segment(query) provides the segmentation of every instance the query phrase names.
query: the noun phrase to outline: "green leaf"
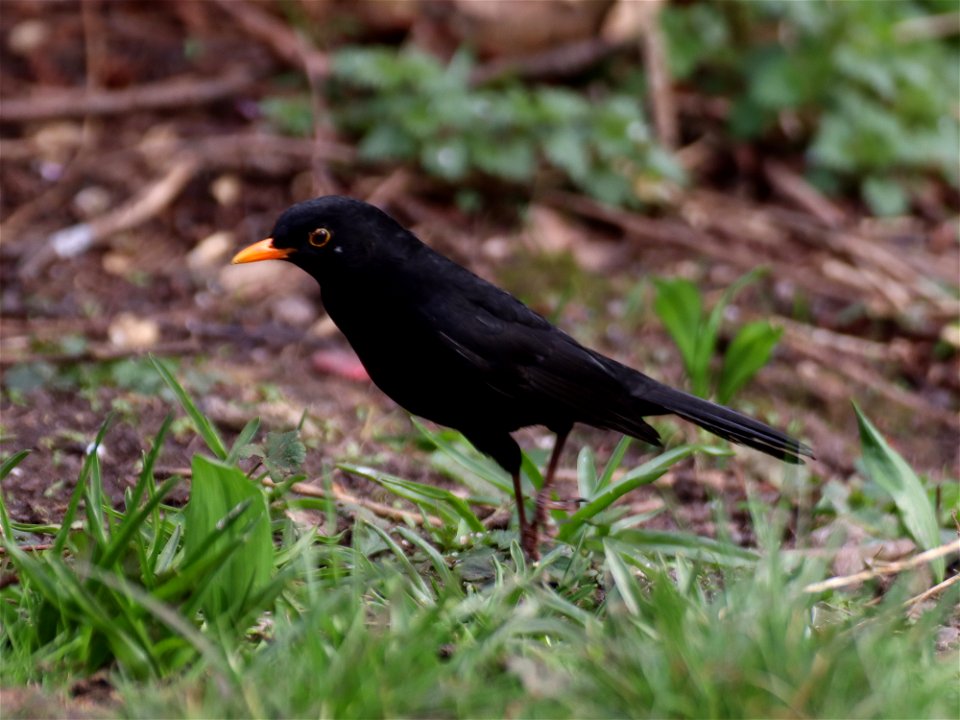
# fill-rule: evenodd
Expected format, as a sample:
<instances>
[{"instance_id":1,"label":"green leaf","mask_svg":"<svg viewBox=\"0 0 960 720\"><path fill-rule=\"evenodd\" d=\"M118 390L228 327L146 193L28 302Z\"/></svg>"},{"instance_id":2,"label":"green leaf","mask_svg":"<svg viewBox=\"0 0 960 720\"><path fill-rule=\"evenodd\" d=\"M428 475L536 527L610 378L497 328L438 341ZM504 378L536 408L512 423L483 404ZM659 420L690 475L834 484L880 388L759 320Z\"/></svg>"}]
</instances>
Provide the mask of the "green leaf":
<instances>
[{"instance_id":1,"label":"green leaf","mask_svg":"<svg viewBox=\"0 0 960 720\"><path fill-rule=\"evenodd\" d=\"M0 465L0 480L6 478L13 470L19 464L30 454L31 450L21 450L3 461Z\"/></svg>"},{"instance_id":2,"label":"green leaf","mask_svg":"<svg viewBox=\"0 0 960 720\"><path fill-rule=\"evenodd\" d=\"M854 408L858 421L865 469L869 477L891 495L905 527L917 544L925 550L940 546L940 537L935 511L919 478L898 452L889 446L884 438L854 402ZM938 581L943 581L945 569L944 560L940 558L931 563Z\"/></svg>"},{"instance_id":3,"label":"green leaf","mask_svg":"<svg viewBox=\"0 0 960 720\"><path fill-rule=\"evenodd\" d=\"M595 455L593 449L589 446L585 446L579 451L577 462L577 471L578 491L581 497L587 498L593 495L597 488L598 480Z\"/></svg>"},{"instance_id":4,"label":"green leaf","mask_svg":"<svg viewBox=\"0 0 960 720\"><path fill-rule=\"evenodd\" d=\"M562 170L573 180L581 180L585 178L589 170L590 159L586 144L586 138L570 127L564 127L546 136L543 147L547 158L553 165Z\"/></svg>"},{"instance_id":5,"label":"green leaf","mask_svg":"<svg viewBox=\"0 0 960 720\"><path fill-rule=\"evenodd\" d=\"M861 186L861 192L864 199L869 206L872 213L877 216L896 216L906 214L909 208L909 200L901 183L896 179L873 176L864 180Z\"/></svg>"},{"instance_id":6,"label":"green leaf","mask_svg":"<svg viewBox=\"0 0 960 720\"><path fill-rule=\"evenodd\" d=\"M777 328L765 321L757 321L743 326L732 341L725 354L717 390L717 401L722 404L726 404L740 388L744 386L769 360L772 353L783 332L782 328Z\"/></svg>"},{"instance_id":7,"label":"green leaf","mask_svg":"<svg viewBox=\"0 0 960 720\"><path fill-rule=\"evenodd\" d=\"M269 432L266 437L264 453L264 461L269 469L284 472L296 472L302 467L306 457L306 447L300 439L298 429L284 432Z\"/></svg>"},{"instance_id":8,"label":"green leaf","mask_svg":"<svg viewBox=\"0 0 960 720\"><path fill-rule=\"evenodd\" d=\"M695 366L702 369L703 385L699 389L695 383L694 389L697 395L705 396L708 390L706 378L711 359L716 352L717 340L722 319L726 308L739 292L767 272L766 268L756 268L741 276L726 288L701 327L697 342Z\"/></svg>"},{"instance_id":9,"label":"green leaf","mask_svg":"<svg viewBox=\"0 0 960 720\"><path fill-rule=\"evenodd\" d=\"M683 445L667 451L629 472L617 483L606 488L570 517L568 521L561 526L557 536L558 540L568 542L573 538L577 530L625 494L643 485L651 483L660 477L673 465L697 452L715 456L729 456L731 451L712 446L694 445Z\"/></svg>"},{"instance_id":10,"label":"green leaf","mask_svg":"<svg viewBox=\"0 0 960 720\"><path fill-rule=\"evenodd\" d=\"M422 166L430 173L446 180L457 180L463 178L469 168L469 155L465 142L459 138L451 138L449 139L426 143L422 149L420 158Z\"/></svg>"},{"instance_id":11,"label":"green leaf","mask_svg":"<svg viewBox=\"0 0 960 720\"><path fill-rule=\"evenodd\" d=\"M207 618L211 620L225 614L237 619L250 610L246 601L269 584L274 562L274 551L269 514L263 490L237 468L198 455L193 458L191 495L185 510L184 552L188 556L199 551L209 536L215 532L221 535L204 552L210 556L232 546L241 546L222 563L217 573L208 579L202 603ZM224 530L220 523L240 504L247 504L240 514L239 522L233 522Z\"/></svg>"},{"instance_id":12,"label":"green leaf","mask_svg":"<svg viewBox=\"0 0 960 720\"><path fill-rule=\"evenodd\" d=\"M269 122L281 132L292 136L307 137L312 135L314 127L314 117L312 99L308 96L304 96L268 98L260 102L260 110Z\"/></svg>"},{"instance_id":13,"label":"green leaf","mask_svg":"<svg viewBox=\"0 0 960 720\"><path fill-rule=\"evenodd\" d=\"M232 446L226 459L226 463L232 465L251 454L250 444L258 431L260 426L260 419L257 417L252 419L246 424L237 437Z\"/></svg>"},{"instance_id":14,"label":"green leaf","mask_svg":"<svg viewBox=\"0 0 960 720\"><path fill-rule=\"evenodd\" d=\"M532 143L525 139L510 139L499 143L492 139L481 151L473 153L473 159L479 168L490 175L503 179L518 182L528 181L532 174L535 166L535 159Z\"/></svg>"},{"instance_id":15,"label":"green leaf","mask_svg":"<svg viewBox=\"0 0 960 720\"><path fill-rule=\"evenodd\" d=\"M365 134L358 147L359 156L364 159L376 161L383 160L405 160L415 156L416 144L413 138L400 127L391 122L375 124L372 129Z\"/></svg>"},{"instance_id":16,"label":"green leaf","mask_svg":"<svg viewBox=\"0 0 960 720\"><path fill-rule=\"evenodd\" d=\"M679 349L687 371L695 386L705 381L706 368L698 364L698 340L703 319L703 311L701 294L695 284L685 279L667 279L659 278L654 280L657 291L654 307L656 313Z\"/></svg>"}]
</instances>

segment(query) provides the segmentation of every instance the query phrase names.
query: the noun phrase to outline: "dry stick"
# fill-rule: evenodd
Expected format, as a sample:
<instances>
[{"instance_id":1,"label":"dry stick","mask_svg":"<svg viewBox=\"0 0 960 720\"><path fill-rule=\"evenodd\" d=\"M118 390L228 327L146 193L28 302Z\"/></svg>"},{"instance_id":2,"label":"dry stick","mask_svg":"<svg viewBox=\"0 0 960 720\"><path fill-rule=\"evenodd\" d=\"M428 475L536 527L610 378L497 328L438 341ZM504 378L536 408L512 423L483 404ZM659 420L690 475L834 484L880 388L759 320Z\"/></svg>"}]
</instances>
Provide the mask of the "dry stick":
<instances>
[{"instance_id":1,"label":"dry stick","mask_svg":"<svg viewBox=\"0 0 960 720\"><path fill-rule=\"evenodd\" d=\"M934 405L919 395L908 392L894 385L880 374L865 367L842 358L836 358L829 364L829 369L867 389L868 389L897 404L936 420L950 427L956 428L960 427L960 419L955 412ZM811 359L819 365L823 365L822 352L804 343L789 342L794 351Z\"/></svg>"},{"instance_id":2,"label":"dry stick","mask_svg":"<svg viewBox=\"0 0 960 720\"><path fill-rule=\"evenodd\" d=\"M650 81L650 99L654 124L659 142L667 149L675 149L678 143L679 136L676 107L674 100L671 80L667 65L665 44L659 21L659 12L655 10L648 22L643 23L641 36L645 68Z\"/></svg>"},{"instance_id":3,"label":"dry stick","mask_svg":"<svg viewBox=\"0 0 960 720\"><path fill-rule=\"evenodd\" d=\"M542 79L563 77L579 73L615 53L628 47L631 43L625 42L614 43L600 38L590 38L571 42L542 51L519 57L497 59L476 68L470 74L470 85L475 87L508 77L515 77L527 79Z\"/></svg>"},{"instance_id":4,"label":"dry stick","mask_svg":"<svg viewBox=\"0 0 960 720\"><path fill-rule=\"evenodd\" d=\"M817 593L858 584L867 580L883 576L897 574L903 571L927 564L936 559L960 552L960 539L923 552L905 561L892 562L850 575L833 577L823 581L807 585L803 591L810 593Z\"/></svg>"},{"instance_id":5,"label":"dry stick","mask_svg":"<svg viewBox=\"0 0 960 720\"><path fill-rule=\"evenodd\" d=\"M308 71L323 74L329 73L329 58L327 54L313 49L305 63L297 35L288 24L266 12L259 7L243 0L214 0L218 7L233 18L245 32L268 46L278 58L297 69L301 69L306 65Z\"/></svg>"},{"instance_id":6,"label":"dry stick","mask_svg":"<svg viewBox=\"0 0 960 720\"><path fill-rule=\"evenodd\" d=\"M785 330L784 339L791 344L809 348L813 346L848 355L880 361L896 361L896 348L889 343L873 341L798 322L785 317L778 317L775 322Z\"/></svg>"},{"instance_id":7,"label":"dry stick","mask_svg":"<svg viewBox=\"0 0 960 720\"><path fill-rule=\"evenodd\" d=\"M389 519L413 522L418 525L422 525L426 522L435 527L443 526L443 520L434 516L426 516L396 508L377 502L357 497L344 490L335 483L331 483L333 499L348 504L365 508L377 515ZM306 483L295 483L290 486L291 490L299 494L311 497L327 499L328 495L323 489ZM263 478L262 483L269 487L278 487L277 483L268 478Z\"/></svg>"},{"instance_id":8,"label":"dry stick","mask_svg":"<svg viewBox=\"0 0 960 720\"><path fill-rule=\"evenodd\" d=\"M848 265L878 274L880 285L893 284L911 297L932 303L938 312L960 313L960 304L944 290L929 279L931 268L942 273L939 277L946 281L953 279L950 273L954 268L944 267L940 259L931 262L917 261L909 254L897 253L861 232L830 229L807 213L774 206L760 206L709 190L701 190L691 194L691 199L684 203L684 207L700 207L702 216L709 227L724 227L732 237L746 237L757 242L765 240L750 230L767 228L796 234L800 240L815 247L826 249L841 258L850 258Z\"/></svg>"},{"instance_id":9,"label":"dry stick","mask_svg":"<svg viewBox=\"0 0 960 720\"><path fill-rule=\"evenodd\" d=\"M184 77L144 84L129 89L113 91L92 91L88 89L68 89L34 95L26 98L5 99L0 105L0 122L23 122L68 117L116 115L135 111L177 108L214 102L234 95L250 86L255 80L253 73L246 69L234 68L218 78L202 79Z\"/></svg>"},{"instance_id":10,"label":"dry stick","mask_svg":"<svg viewBox=\"0 0 960 720\"><path fill-rule=\"evenodd\" d=\"M943 581L914 597L909 599L902 604L906 607L911 607L941 593L946 589L960 580L960 573Z\"/></svg>"},{"instance_id":11,"label":"dry stick","mask_svg":"<svg viewBox=\"0 0 960 720\"><path fill-rule=\"evenodd\" d=\"M328 54L313 47L303 35L291 29L289 25L254 5L243 0L215 0L216 4L236 21L244 31L266 45L282 60L287 64L304 71L310 85L314 115L317 120L314 136L314 147L310 154L314 183L314 189L317 194L324 194L335 191L335 183L326 168L325 140L320 136L320 119L329 116L323 106L319 83L330 74L331 62Z\"/></svg>"},{"instance_id":12,"label":"dry stick","mask_svg":"<svg viewBox=\"0 0 960 720\"><path fill-rule=\"evenodd\" d=\"M198 168L198 162L195 158L182 157L173 163L167 173L122 206L89 222L72 226L51 235L44 247L29 258L20 268L27 277L35 275L50 262L76 256L85 252L92 246L115 233L136 227L158 214L172 202L194 175Z\"/></svg>"},{"instance_id":13,"label":"dry stick","mask_svg":"<svg viewBox=\"0 0 960 720\"><path fill-rule=\"evenodd\" d=\"M828 226L837 227L844 225L847 219L844 212L802 177L780 162L769 160L763 164L764 173L769 181L779 192Z\"/></svg>"},{"instance_id":14,"label":"dry stick","mask_svg":"<svg viewBox=\"0 0 960 720\"><path fill-rule=\"evenodd\" d=\"M201 345L193 339L160 342L148 347L116 347L108 345L100 345L89 347L81 353L49 353L12 354L0 345L0 367L41 362L57 365L67 365L83 362L105 362L132 357L141 357L148 353L156 355L182 355L201 351Z\"/></svg>"}]
</instances>

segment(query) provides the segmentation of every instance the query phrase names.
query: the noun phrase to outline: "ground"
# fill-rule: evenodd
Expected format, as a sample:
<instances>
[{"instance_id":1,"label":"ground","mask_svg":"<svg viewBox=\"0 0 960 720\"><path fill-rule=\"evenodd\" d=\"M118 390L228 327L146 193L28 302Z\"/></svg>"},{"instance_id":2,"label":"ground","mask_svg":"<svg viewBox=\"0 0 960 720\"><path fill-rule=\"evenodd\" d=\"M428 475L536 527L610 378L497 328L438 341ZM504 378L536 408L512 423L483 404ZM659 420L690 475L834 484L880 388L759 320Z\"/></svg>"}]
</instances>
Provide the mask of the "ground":
<instances>
[{"instance_id":1,"label":"ground","mask_svg":"<svg viewBox=\"0 0 960 720\"><path fill-rule=\"evenodd\" d=\"M856 204L792 192L797 158L758 159L750 148L701 147L697 189L648 216L612 210L582 197L550 190L535 194L522 214L512 202L493 202L485 212L467 216L455 207L450 193L391 168L352 163L346 137L322 136L316 141L279 138L265 124L256 101L281 91L285 60L272 48L250 42L249 28L211 4L115 5L100 14L70 4L6 3L2 77L4 98L36 99L34 85L55 92L83 84L86 66L93 94L136 88L177 74L187 77L182 103L155 109L134 98L122 112L50 112L30 102L20 119L2 118L2 190L2 437L4 454L28 448L32 455L2 483L5 499L16 520L56 523L67 501L88 444L111 409L116 417L105 444L104 482L117 501L136 474L137 460L173 404L142 359L148 352L175 359L178 376L229 436L258 414L268 429L290 429L307 412L308 474L314 481L325 464L359 459L407 477L447 482L431 465L405 415L365 380L346 343L325 318L313 280L283 264L230 267L231 252L267 233L275 216L290 203L326 189L374 199L436 247L509 288L585 342L676 386L686 382L676 351L651 310L653 275L693 278L712 301L743 271L764 265L770 272L730 306L724 337L744 321L766 317L786 328L776 356L734 403L802 436L818 454L808 468L816 488L851 477L860 451L850 402L856 400L913 466L936 481L957 477L957 346L949 324L957 305L947 289L958 261L949 223L936 209L885 222L866 217ZM745 450L731 463L688 462L630 500L643 507L669 496L673 521L711 533L710 497L719 489L735 510L746 476L777 496L779 471ZM181 426L161 457L163 471L185 469L199 442ZM602 458L618 439L583 428L571 440L560 477L572 479L576 450L588 440ZM56 232L90 222L95 232L89 244L65 252ZM244 76L210 102L194 99L197 81ZM669 442L695 437L689 426L658 422ZM20 47L11 40L15 31L44 33L42 45ZM380 500L389 500L359 479L339 475L337 481ZM522 434L526 448L548 448L546 432L535 429ZM184 52L183 33L199 39L195 53ZM648 457L652 449L634 446L635 458ZM740 523L738 533L749 543L749 528Z\"/></svg>"}]
</instances>

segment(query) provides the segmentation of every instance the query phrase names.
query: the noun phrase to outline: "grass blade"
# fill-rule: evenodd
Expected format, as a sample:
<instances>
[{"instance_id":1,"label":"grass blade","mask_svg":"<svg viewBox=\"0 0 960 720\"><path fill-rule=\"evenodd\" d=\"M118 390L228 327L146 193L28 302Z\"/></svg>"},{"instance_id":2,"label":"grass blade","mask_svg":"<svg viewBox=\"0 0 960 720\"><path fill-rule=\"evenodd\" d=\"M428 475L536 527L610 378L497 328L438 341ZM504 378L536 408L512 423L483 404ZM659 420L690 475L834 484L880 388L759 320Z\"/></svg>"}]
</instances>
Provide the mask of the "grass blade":
<instances>
[{"instance_id":1,"label":"grass blade","mask_svg":"<svg viewBox=\"0 0 960 720\"><path fill-rule=\"evenodd\" d=\"M568 542L573 538L578 529L599 513L607 508L623 495L642 485L651 483L665 473L671 466L697 452L713 455L729 455L729 451L710 446L694 445L684 445L669 450L626 474L619 482L602 491L576 512L569 519L560 529L557 536L558 540Z\"/></svg>"},{"instance_id":2,"label":"grass blade","mask_svg":"<svg viewBox=\"0 0 960 720\"><path fill-rule=\"evenodd\" d=\"M228 453L222 440L217 430L209 420L199 409L182 386L174 377L164 363L150 354L150 360L160 376L172 391L187 414L193 422L195 427L211 451L221 460L225 459Z\"/></svg>"},{"instance_id":3,"label":"grass blade","mask_svg":"<svg viewBox=\"0 0 960 720\"><path fill-rule=\"evenodd\" d=\"M930 501L920 479L899 453L890 446L876 428L854 402L854 408L859 426L865 469L870 478L891 495L905 527L919 546L925 549L931 549L940 545L940 535L934 507ZM939 583L944 577L945 565L942 557L931 564Z\"/></svg>"},{"instance_id":4,"label":"grass blade","mask_svg":"<svg viewBox=\"0 0 960 720\"><path fill-rule=\"evenodd\" d=\"M100 428L81 469L75 488L72 494L62 521L61 527L55 538L52 550L54 555L61 555L70 533L72 524L81 500L85 494L92 465L92 458L96 457L97 452L102 443L108 429L112 423L113 416L109 415Z\"/></svg>"}]
</instances>

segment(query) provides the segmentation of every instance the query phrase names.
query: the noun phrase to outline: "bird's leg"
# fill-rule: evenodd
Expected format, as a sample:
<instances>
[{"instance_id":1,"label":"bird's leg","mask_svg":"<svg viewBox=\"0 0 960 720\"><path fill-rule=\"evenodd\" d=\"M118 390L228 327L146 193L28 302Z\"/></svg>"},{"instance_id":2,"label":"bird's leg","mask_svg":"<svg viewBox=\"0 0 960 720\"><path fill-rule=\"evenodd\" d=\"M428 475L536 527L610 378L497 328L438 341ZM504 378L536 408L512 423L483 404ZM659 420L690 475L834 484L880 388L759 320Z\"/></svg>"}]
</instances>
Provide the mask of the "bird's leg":
<instances>
[{"instance_id":1,"label":"bird's leg","mask_svg":"<svg viewBox=\"0 0 960 720\"><path fill-rule=\"evenodd\" d=\"M556 471L560 456L570 431L570 427L557 431L554 446L548 464L543 483L537 494L535 515L532 523L534 534L538 532L540 526L544 525L546 521L546 513L550 490Z\"/></svg>"},{"instance_id":2,"label":"bird's leg","mask_svg":"<svg viewBox=\"0 0 960 720\"><path fill-rule=\"evenodd\" d=\"M538 531L537 526L533 523L527 524L521 480L521 476L519 470L512 474L514 488L517 506L519 527L521 543L521 547L526 557L532 560L539 560L538 541Z\"/></svg>"}]
</instances>

